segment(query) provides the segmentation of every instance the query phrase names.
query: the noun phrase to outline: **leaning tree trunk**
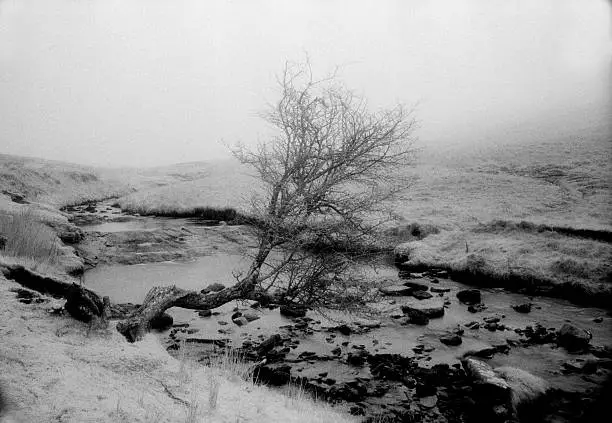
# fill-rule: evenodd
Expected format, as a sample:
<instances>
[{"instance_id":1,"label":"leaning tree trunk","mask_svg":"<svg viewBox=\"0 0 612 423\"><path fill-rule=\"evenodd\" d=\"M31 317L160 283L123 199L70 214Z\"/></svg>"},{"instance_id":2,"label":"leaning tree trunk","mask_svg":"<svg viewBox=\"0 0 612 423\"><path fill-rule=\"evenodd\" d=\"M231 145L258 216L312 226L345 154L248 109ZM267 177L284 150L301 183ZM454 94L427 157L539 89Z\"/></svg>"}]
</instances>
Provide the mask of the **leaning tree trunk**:
<instances>
[{"instance_id":1,"label":"leaning tree trunk","mask_svg":"<svg viewBox=\"0 0 612 423\"><path fill-rule=\"evenodd\" d=\"M142 305L136 309L130 304L110 304L108 297L101 298L98 294L79 285L51 277L44 276L18 265L11 265L0 269L7 279L13 280L28 288L57 297L62 297L67 299L64 307L73 318L86 322L97 320L107 322L109 318L125 319L117 324L117 330L125 336L128 341L133 342L140 340L149 330L153 319L171 307L179 307L197 310L212 309L236 299L255 299L255 287L259 273L256 268L252 268L248 276L235 285L214 293L204 294L194 291L184 290L175 286L155 287L148 292Z\"/></svg>"},{"instance_id":2,"label":"leaning tree trunk","mask_svg":"<svg viewBox=\"0 0 612 423\"><path fill-rule=\"evenodd\" d=\"M126 337L129 342L134 342L139 340L150 330L151 320L160 315L169 308L178 307L197 310L212 309L236 299L249 299L252 295L259 272L254 272L235 285L213 293L203 294L198 292L185 290L174 286L154 287L148 292L142 305L127 319L117 324L117 330Z\"/></svg>"}]
</instances>

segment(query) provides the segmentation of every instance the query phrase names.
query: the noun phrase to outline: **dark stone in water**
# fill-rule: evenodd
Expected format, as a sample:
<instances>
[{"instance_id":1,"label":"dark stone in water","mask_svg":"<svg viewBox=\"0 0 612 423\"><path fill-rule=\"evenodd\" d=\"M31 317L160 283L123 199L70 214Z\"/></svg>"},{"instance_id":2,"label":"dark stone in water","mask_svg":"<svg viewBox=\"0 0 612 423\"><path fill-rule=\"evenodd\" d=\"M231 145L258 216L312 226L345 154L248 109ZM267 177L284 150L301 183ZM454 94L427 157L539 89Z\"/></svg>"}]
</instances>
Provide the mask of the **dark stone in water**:
<instances>
[{"instance_id":1,"label":"dark stone in water","mask_svg":"<svg viewBox=\"0 0 612 423\"><path fill-rule=\"evenodd\" d=\"M352 329L347 325L346 324L342 324L337 326L336 326L329 329L331 331L337 331L346 336L350 335L352 333Z\"/></svg>"},{"instance_id":2,"label":"dark stone in water","mask_svg":"<svg viewBox=\"0 0 612 423\"><path fill-rule=\"evenodd\" d=\"M299 317L304 317L307 311L306 307L300 305L292 304L286 305L281 305L280 310L280 314L284 316L292 318Z\"/></svg>"},{"instance_id":3,"label":"dark stone in water","mask_svg":"<svg viewBox=\"0 0 612 423\"><path fill-rule=\"evenodd\" d=\"M564 324L557 333L557 343L567 349L568 351L573 352L581 351L588 348L590 341L592 337L591 333L583 329L581 329L569 324Z\"/></svg>"},{"instance_id":4,"label":"dark stone in water","mask_svg":"<svg viewBox=\"0 0 612 423\"><path fill-rule=\"evenodd\" d=\"M430 293L425 291L414 291L412 294L412 296L418 299L422 300L431 298L434 296Z\"/></svg>"},{"instance_id":5,"label":"dark stone in water","mask_svg":"<svg viewBox=\"0 0 612 423\"><path fill-rule=\"evenodd\" d=\"M241 316L233 319L232 318L232 322L238 326L243 326L248 324L248 320L245 318Z\"/></svg>"},{"instance_id":6,"label":"dark stone in water","mask_svg":"<svg viewBox=\"0 0 612 423\"><path fill-rule=\"evenodd\" d=\"M573 360L567 361L563 363L563 371L566 373L578 373L591 374L596 372L598 366L596 360L589 360L577 359Z\"/></svg>"},{"instance_id":7,"label":"dark stone in water","mask_svg":"<svg viewBox=\"0 0 612 423\"><path fill-rule=\"evenodd\" d=\"M282 345L282 339L280 335L278 334L274 334L262 342L259 346L257 351L259 355L264 355L273 348L278 345Z\"/></svg>"},{"instance_id":8,"label":"dark stone in water","mask_svg":"<svg viewBox=\"0 0 612 423\"><path fill-rule=\"evenodd\" d=\"M520 313L527 313L531 312L532 306L532 304L530 303L522 303L524 304L513 305L512 308L516 311Z\"/></svg>"},{"instance_id":9,"label":"dark stone in water","mask_svg":"<svg viewBox=\"0 0 612 423\"><path fill-rule=\"evenodd\" d=\"M363 350L357 350L356 352L352 352L348 354L347 361L350 365L359 366L363 365L366 359L368 358L369 354L367 351Z\"/></svg>"},{"instance_id":10,"label":"dark stone in water","mask_svg":"<svg viewBox=\"0 0 612 423\"><path fill-rule=\"evenodd\" d=\"M404 286L409 287L416 291L427 291L430 287L424 283L420 282L412 281L408 281L403 283Z\"/></svg>"},{"instance_id":11,"label":"dark stone in water","mask_svg":"<svg viewBox=\"0 0 612 423\"><path fill-rule=\"evenodd\" d=\"M200 310L198 313L199 316L202 317L210 317L212 315L212 311L208 309L209 310Z\"/></svg>"},{"instance_id":12,"label":"dark stone in water","mask_svg":"<svg viewBox=\"0 0 612 423\"><path fill-rule=\"evenodd\" d=\"M427 314L420 310L414 309L407 309L405 314L409 317L405 323L409 323L423 326L429 324L429 318Z\"/></svg>"},{"instance_id":13,"label":"dark stone in water","mask_svg":"<svg viewBox=\"0 0 612 423\"><path fill-rule=\"evenodd\" d=\"M480 290L474 289L469 289L460 291L456 294L457 298L463 303L470 305L473 305L481 303L481 294Z\"/></svg>"},{"instance_id":14,"label":"dark stone in water","mask_svg":"<svg viewBox=\"0 0 612 423\"><path fill-rule=\"evenodd\" d=\"M459 335L453 334L446 334L448 335L444 335L439 338L442 343L449 346L457 346L461 344L462 343L462 339Z\"/></svg>"},{"instance_id":15,"label":"dark stone in water","mask_svg":"<svg viewBox=\"0 0 612 423\"><path fill-rule=\"evenodd\" d=\"M430 290L435 293L445 293L450 292L450 288L442 287L431 287Z\"/></svg>"},{"instance_id":16,"label":"dark stone in water","mask_svg":"<svg viewBox=\"0 0 612 423\"><path fill-rule=\"evenodd\" d=\"M471 313L474 313L481 312L487 309L487 307L483 304L479 303L481 304L470 305L467 310Z\"/></svg>"}]
</instances>

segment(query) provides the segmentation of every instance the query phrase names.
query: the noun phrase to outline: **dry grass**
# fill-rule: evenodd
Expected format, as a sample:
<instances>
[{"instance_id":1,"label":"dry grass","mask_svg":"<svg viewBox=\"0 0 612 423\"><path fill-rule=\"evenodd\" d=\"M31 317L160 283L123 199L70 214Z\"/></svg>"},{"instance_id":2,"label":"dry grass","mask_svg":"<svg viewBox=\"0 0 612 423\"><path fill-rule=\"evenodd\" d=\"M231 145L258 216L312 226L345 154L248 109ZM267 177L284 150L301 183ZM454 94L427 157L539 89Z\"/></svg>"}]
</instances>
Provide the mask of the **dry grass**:
<instances>
[{"instance_id":1,"label":"dry grass","mask_svg":"<svg viewBox=\"0 0 612 423\"><path fill-rule=\"evenodd\" d=\"M570 286L579 287L591 302L599 302L598 295L603 302L612 295L612 286L610 279L612 272L612 244L605 242L562 235L554 232L533 232L511 227L505 230L496 230L491 226L484 225L470 230L444 231L421 240L401 245L395 250L408 259L407 264L416 267L436 267L473 275L473 281L508 284L531 281L535 285L553 287Z\"/></svg>"},{"instance_id":2,"label":"dry grass","mask_svg":"<svg viewBox=\"0 0 612 423\"><path fill-rule=\"evenodd\" d=\"M20 260L25 264L36 267L53 266L59 264L61 255L61 248L58 238L53 230L41 222L37 213L28 208L24 208L15 212L0 214L0 235L6 237L6 244L4 249L0 249L0 254L7 257Z\"/></svg>"},{"instance_id":3,"label":"dry grass","mask_svg":"<svg viewBox=\"0 0 612 423\"><path fill-rule=\"evenodd\" d=\"M258 185L256 180L246 174L244 169L233 162L224 162L216 166L208 166L208 173L200 179L185 181L139 191L121 198L117 202L123 210L139 213L145 215L151 214L169 216L195 215L207 209L215 210L232 209L241 211L248 210L252 193L257 190Z\"/></svg>"},{"instance_id":4,"label":"dry grass","mask_svg":"<svg viewBox=\"0 0 612 423\"><path fill-rule=\"evenodd\" d=\"M132 190L133 182L138 179L127 177L126 171L119 177L116 172L105 172L94 168L68 163L0 154L0 191L5 190L22 194L28 200L48 203L58 207L62 206L124 195Z\"/></svg>"}]
</instances>

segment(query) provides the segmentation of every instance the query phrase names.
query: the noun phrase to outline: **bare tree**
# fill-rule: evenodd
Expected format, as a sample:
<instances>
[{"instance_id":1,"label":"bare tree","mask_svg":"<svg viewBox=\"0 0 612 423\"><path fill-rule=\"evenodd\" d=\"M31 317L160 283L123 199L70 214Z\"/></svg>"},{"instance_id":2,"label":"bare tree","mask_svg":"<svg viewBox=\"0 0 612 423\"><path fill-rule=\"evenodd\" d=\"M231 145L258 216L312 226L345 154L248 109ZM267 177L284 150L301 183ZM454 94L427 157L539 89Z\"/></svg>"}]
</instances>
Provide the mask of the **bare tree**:
<instances>
[{"instance_id":1,"label":"bare tree","mask_svg":"<svg viewBox=\"0 0 612 423\"><path fill-rule=\"evenodd\" d=\"M400 105L390 109L373 112L369 110L365 99L342 86L335 76L318 80L314 79L310 65L287 65L279 79L280 97L263 115L276 131L276 135L253 150L238 146L233 153L242 163L253 167L266 190L253 200L253 220L259 244L249 269L236 284L217 293L202 294L173 287L156 287L150 291L140 309L129 318L118 325L118 329L130 340L138 340L148 329L150 320L172 306L197 309L213 308L235 299L259 298L262 293L277 291L276 301L312 305L328 305L334 294L345 294L349 279L341 277L348 269L355 252L366 251L375 239L375 230L387 209L387 202L409 185L404 168L413 162L415 151L412 135L415 125L412 113Z\"/></svg>"},{"instance_id":2,"label":"bare tree","mask_svg":"<svg viewBox=\"0 0 612 423\"><path fill-rule=\"evenodd\" d=\"M254 168L266 189L265 194L254 200L254 214L257 220L259 247L249 271L258 273L257 285L263 290L280 289L284 300L308 304L325 303L339 278L347 269L356 251L367 251L374 240L375 229L386 215L389 200L409 186L410 179L406 176L405 167L413 162L415 153L412 136L415 125L412 113L400 105L386 110L371 113L365 100L340 84L335 75L321 80L314 80L310 64L287 65L278 81L281 95L279 101L269 106L263 116L275 130L276 135L253 150L239 146L233 153L241 162ZM273 258L269 255L274 251L279 252Z\"/></svg>"}]
</instances>

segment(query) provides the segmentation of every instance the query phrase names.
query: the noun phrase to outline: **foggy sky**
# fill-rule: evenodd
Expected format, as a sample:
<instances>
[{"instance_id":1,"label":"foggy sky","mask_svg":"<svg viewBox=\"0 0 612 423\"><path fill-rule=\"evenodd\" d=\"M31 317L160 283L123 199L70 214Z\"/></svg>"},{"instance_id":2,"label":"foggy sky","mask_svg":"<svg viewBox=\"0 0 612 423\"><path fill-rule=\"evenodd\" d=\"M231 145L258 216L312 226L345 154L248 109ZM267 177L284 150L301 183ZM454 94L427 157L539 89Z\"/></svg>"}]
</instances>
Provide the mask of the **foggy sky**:
<instances>
[{"instance_id":1,"label":"foggy sky","mask_svg":"<svg viewBox=\"0 0 612 423\"><path fill-rule=\"evenodd\" d=\"M612 40L610 2L603 0L459 0L334 1L244 0L224 1L176 0L0 0L0 153L28 155L87 164L143 166L219 158L228 154L224 143L254 143L268 131L256 113L275 98L274 75L281 71L286 60L302 60L307 52L316 73L325 74L338 65L344 83L368 98L372 106L391 106L398 101L410 105L418 102L419 136L422 145L439 146L475 142L523 122L542 122L542 132L559 124L588 124L588 117L610 109Z\"/></svg>"}]
</instances>

